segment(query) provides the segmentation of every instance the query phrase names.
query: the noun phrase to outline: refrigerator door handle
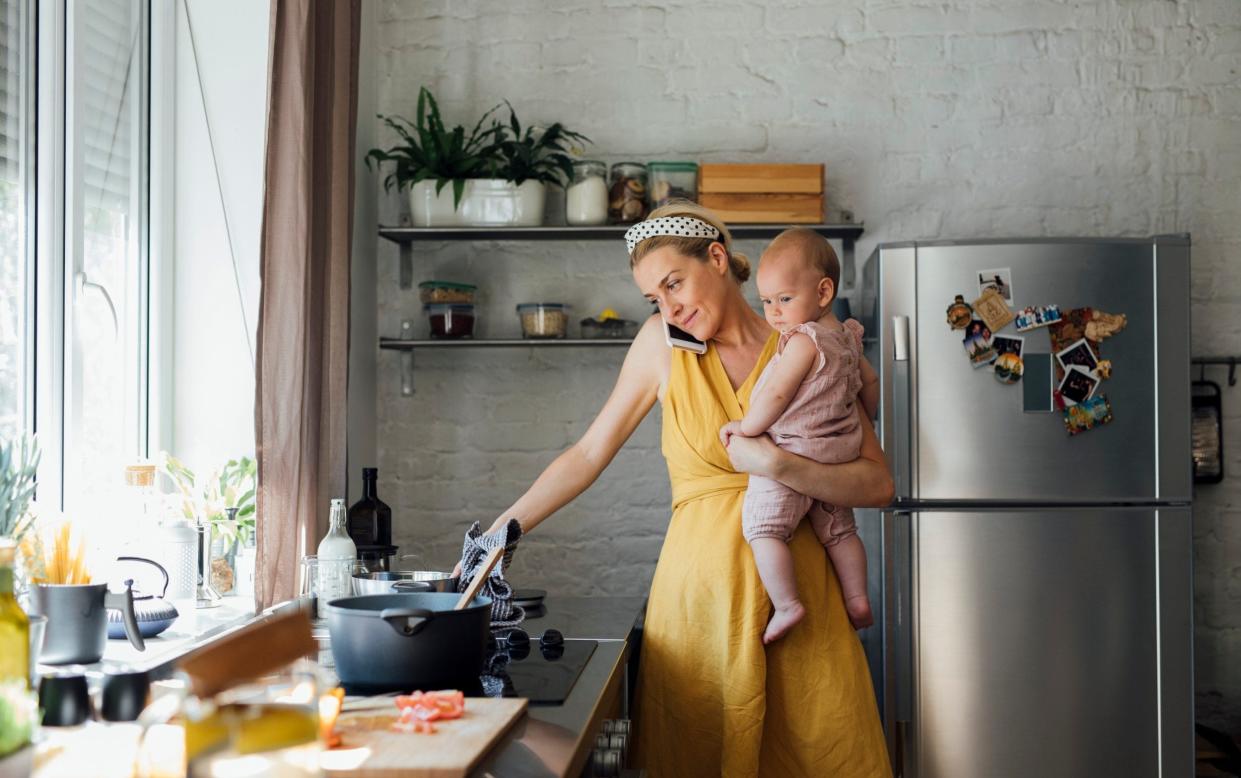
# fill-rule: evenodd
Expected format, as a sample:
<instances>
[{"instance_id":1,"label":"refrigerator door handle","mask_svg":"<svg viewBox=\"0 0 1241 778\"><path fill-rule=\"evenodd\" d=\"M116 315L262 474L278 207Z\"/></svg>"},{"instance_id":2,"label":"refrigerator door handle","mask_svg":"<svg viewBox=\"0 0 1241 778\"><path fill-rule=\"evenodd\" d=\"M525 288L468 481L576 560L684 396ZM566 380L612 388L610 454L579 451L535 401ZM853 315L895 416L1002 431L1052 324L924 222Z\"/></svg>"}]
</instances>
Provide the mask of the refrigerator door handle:
<instances>
[{"instance_id":1,"label":"refrigerator door handle","mask_svg":"<svg viewBox=\"0 0 1241 778\"><path fill-rule=\"evenodd\" d=\"M914 748L912 737L915 681L914 676L914 596L913 581L914 577L913 530L912 513L897 511L884 515L885 590L888 594L884 609L885 630L884 647L884 703L891 746L891 755L895 776L910 775Z\"/></svg>"},{"instance_id":2,"label":"refrigerator door handle","mask_svg":"<svg viewBox=\"0 0 1241 778\"><path fill-rule=\"evenodd\" d=\"M910 329L909 316L892 316L893 352L892 374L893 378L893 447L891 463L893 469L894 497L897 501L912 498L912 459L911 450L912 404L910 366Z\"/></svg>"}]
</instances>

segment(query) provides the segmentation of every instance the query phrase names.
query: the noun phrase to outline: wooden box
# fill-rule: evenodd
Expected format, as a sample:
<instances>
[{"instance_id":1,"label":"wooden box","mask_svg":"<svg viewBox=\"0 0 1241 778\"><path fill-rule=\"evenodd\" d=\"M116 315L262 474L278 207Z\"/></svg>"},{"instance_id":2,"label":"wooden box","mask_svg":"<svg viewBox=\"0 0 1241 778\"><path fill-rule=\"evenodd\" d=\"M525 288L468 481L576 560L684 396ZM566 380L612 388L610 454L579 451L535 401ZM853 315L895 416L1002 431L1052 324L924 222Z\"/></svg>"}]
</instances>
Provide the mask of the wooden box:
<instances>
[{"instance_id":1,"label":"wooden box","mask_svg":"<svg viewBox=\"0 0 1241 778\"><path fill-rule=\"evenodd\" d=\"M820 223L823 218L824 165L820 164L705 164L700 167L699 186L699 202L715 212L725 221L732 223Z\"/></svg>"}]
</instances>

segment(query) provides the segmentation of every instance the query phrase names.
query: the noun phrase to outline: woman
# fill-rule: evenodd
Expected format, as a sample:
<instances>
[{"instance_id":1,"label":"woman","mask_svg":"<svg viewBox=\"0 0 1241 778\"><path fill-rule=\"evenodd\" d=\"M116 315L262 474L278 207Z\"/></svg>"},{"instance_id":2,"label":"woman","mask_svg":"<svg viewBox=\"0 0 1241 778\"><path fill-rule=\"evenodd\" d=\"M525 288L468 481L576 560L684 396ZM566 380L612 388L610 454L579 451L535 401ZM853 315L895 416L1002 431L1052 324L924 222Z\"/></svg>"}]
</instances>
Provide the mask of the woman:
<instances>
[{"instance_id":1,"label":"woman","mask_svg":"<svg viewBox=\"0 0 1241 778\"><path fill-rule=\"evenodd\" d=\"M626 233L634 279L645 296L660 307L635 337L611 396L582 438L547 467L527 492L495 522L493 529L516 517L526 533L586 489L597 478L658 399L663 405L662 447L672 480L673 514L652 583L645 624L635 720L638 759L653 778L705 775L752 776L864 776L891 775L863 650L846 616L837 579L810 526L804 521L789 543L808 614L799 629L768 647L760 640L771 610L739 526L747 473L763 474L824 502L855 507L884 505L891 499L892 481L868 419L860 459L846 464L825 465L782 451L767 438L734 438L726 452L717 433L723 424L743 417L755 380L773 354L778 334L746 303L740 288L750 273L747 258L733 251L728 230L709 210L687 203L662 207ZM661 316L709 345L703 356L666 345Z\"/></svg>"}]
</instances>

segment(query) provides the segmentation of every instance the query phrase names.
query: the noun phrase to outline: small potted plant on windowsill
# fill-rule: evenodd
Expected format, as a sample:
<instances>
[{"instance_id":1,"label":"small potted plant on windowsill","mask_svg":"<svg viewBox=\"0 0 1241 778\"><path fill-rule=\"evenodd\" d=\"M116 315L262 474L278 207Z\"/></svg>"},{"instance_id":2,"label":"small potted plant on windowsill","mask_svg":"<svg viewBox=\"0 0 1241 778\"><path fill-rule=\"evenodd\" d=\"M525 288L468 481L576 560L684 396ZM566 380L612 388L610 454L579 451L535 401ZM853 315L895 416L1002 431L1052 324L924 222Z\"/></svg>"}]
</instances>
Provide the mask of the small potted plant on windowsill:
<instances>
[{"instance_id":1,"label":"small potted plant on windowsill","mask_svg":"<svg viewBox=\"0 0 1241 778\"><path fill-rule=\"evenodd\" d=\"M463 216L469 224L480 226L540 226L543 222L547 185L565 186L573 174L572 160L568 155L573 144L591 142L585 136L569 130L557 122L543 129L527 126L524 130L512 106L506 102L509 110L509 123L492 125L496 131L496 160L492 169L494 178L474 182L472 193L463 205Z\"/></svg>"},{"instance_id":2,"label":"small potted plant on windowsill","mask_svg":"<svg viewBox=\"0 0 1241 778\"><path fill-rule=\"evenodd\" d=\"M371 149L364 158L368 167L390 162L396 167L384 180L385 192L395 186L399 191L409 187L411 217L415 226L457 226L465 223L460 206L468 196L474 180L487 178L495 164L498 127L495 123L483 130L483 125L495 109L488 110L468 134L462 124L448 130L442 119L438 105L430 91L422 87L417 101L416 120L412 122L399 116L378 116L402 141L388 149Z\"/></svg>"},{"instance_id":3,"label":"small potted plant on windowsill","mask_svg":"<svg viewBox=\"0 0 1241 778\"><path fill-rule=\"evenodd\" d=\"M248 456L229 460L217 471L211 473L200 483L193 471L167 452L161 453L161 469L172 479L181 497L181 510L184 517L196 522L208 522L212 528L212 585L221 594L233 592L237 584L236 556L242 543L253 542L256 525L257 462Z\"/></svg>"}]
</instances>

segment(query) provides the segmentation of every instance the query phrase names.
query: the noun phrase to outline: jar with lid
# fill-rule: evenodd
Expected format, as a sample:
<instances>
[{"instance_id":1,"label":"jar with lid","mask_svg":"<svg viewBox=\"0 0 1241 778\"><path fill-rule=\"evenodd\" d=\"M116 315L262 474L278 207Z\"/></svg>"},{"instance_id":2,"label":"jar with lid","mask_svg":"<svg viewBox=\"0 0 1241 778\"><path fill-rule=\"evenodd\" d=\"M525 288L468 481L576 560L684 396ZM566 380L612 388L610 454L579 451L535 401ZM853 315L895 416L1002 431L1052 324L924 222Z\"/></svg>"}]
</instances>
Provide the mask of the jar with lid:
<instances>
[{"instance_id":1,"label":"jar with lid","mask_svg":"<svg viewBox=\"0 0 1241 778\"><path fill-rule=\"evenodd\" d=\"M573 162L573 179L566 191L566 223L575 226L599 225L607 223L609 201L608 186L605 180L607 173L607 166L600 160L580 160Z\"/></svg>"},{"instance_id":2,"label":"jar with lid","mask_svg":"<svg viewBox=\"0 0 1241 778\"><path fill-rule=\"evenodd\" d=\"M673 200L684 200L697 201L698 166L695 162L650 162L649 167L651 201L652 207L657 208Z\"/></svg>"},{"instance_id":3,"label":"jar with lid","mask_svg":"<svg viewBox=\"0 0 1241 778\"><path fill-rule=\"evenodd\" d=\"M648 186L648 170L644 164L633 162L618 162L612 166L610 175L609 198L609 219L615 223L635 223L645 218L648 211L646 202Z\"/></svg>"}]
</instances>

